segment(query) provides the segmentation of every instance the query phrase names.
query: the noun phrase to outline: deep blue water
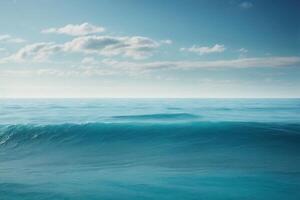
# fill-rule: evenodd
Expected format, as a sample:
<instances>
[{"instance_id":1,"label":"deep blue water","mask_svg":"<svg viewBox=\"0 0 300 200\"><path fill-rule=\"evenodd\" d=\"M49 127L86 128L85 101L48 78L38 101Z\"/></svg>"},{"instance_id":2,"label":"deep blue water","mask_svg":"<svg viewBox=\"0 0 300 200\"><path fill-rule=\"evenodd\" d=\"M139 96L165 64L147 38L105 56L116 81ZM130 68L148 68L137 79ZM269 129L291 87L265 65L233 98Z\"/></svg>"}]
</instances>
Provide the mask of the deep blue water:
<instances>
[{"instance_id":1,"label":"deep blue water","mask_svg":"<svg viewBox=\"0 0 300 200\"><path fill-rule=\"evenodd\" d=\"M30 99L16 100L0 100L0 200L21 200L52 199L57 200L122 199L131 200L146 199L221 200L261 199L280 200L284 199L295 200L300 199L300 99L153 99L85 99L36 100Z\"/></svg>"}]
</instances>

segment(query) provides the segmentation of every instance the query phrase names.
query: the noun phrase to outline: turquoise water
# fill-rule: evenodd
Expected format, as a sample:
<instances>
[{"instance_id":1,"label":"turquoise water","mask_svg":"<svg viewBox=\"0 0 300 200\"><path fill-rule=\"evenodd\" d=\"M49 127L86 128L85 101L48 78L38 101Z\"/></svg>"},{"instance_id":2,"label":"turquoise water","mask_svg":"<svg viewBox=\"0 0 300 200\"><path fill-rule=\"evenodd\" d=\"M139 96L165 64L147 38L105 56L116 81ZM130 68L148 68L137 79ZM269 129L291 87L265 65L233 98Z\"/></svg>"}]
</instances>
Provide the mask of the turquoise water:
<instances>
[{"instance_id":1,"label":"turquoise water","mask_svg":"<svg viewBox=\"0 0 300 200\"><path fill-rule=\"evenodd\" d=\"M47 99L7 100L0 100L0 200L68 199L72 200L91 199L198 199L210 200L229 199L281 199L300 199L300 99L153 99L65 99L55 100Z\"/></svg>"}]
</instances>

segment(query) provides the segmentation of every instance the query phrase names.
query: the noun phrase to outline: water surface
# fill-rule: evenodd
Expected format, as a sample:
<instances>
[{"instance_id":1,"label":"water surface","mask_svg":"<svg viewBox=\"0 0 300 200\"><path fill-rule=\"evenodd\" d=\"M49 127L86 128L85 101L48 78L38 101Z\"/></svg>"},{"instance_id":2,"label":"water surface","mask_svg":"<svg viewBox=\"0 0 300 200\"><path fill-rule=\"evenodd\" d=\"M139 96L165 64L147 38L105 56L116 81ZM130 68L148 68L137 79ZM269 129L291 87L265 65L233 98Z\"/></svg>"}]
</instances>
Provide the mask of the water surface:
<instances>
[{"instance_id":1,"label":"water surface","mask_svg":"<svg viewBox=\"0 0 300 200\"><path fill-rule=\"evenodd\" d=\"M0 100L0 199L6 200L65 199L173 199L206 199L210 200L227 199L300 199L300 99L62 99L56 100L46 99Z\"/></svg>"}]
</instances>

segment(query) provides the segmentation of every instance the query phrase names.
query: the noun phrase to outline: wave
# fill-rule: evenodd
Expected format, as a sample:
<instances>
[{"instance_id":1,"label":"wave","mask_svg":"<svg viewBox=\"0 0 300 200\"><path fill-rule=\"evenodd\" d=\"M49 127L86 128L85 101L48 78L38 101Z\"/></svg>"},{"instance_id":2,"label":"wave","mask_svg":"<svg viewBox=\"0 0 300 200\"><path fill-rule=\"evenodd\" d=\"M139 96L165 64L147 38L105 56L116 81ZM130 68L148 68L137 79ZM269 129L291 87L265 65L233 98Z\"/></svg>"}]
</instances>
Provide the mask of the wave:
<instances>
[{"instance_id":1,"label":"wave","mask_svg":"<svg viewBox=\"0 0 300 200\"><path fill-rule=\"evenodd\" d=\"M215 135L221 136L250 137L280 137L278 136L287 137L291 136L300 137L300 124L294 124L271 123L239 122L190 122L184 123L167 124L147 123L96 123L74 124L40 125L29 124L11 125L0 125L0 145L15 140L21 140L25 141L43 138L44 139L62 139L70 136L79 138L82 140L92 138L102 137L104 135L108 138L126 138L136 139L141 137L145 138L150 137L158 137L162 138L167 137L177 137L179 138L186 137L187 140ZM197 117L193 115L179 114L164 114L162 115L156 114L153 115L116 116L116 118L128 119L135 118L149 119L164 118L180 118Z\"/></svg>"},{"instance_id":2,"label":"wave","mask_svg":"<svg viewBox=\"0 0 300 200\"><path fill-rule=\"evenodd\" d=\"M216 193L231 197L235 194L239 200L246 196L243 192L235 193L246 188L255 196L258 191L265 191L264 187L275 188L265 193L271 195L285 187L281 197L286 196L286 191L299 197L300 151L300 124L260 123L236 122L221 122L145 123L134 123L98 123L43 125L6 125L0 126L0 194L6 199L119 199L121 195L125 199L175 199L182 193L182 199L194 199L206 193L212 196ZM158 191L167 194L172 194L171 198L163 198ZM136 190L143 192L142 196L137 195Z\"/></svg>"},{"instance_id":3,"label":"wave","mask_svg":"<svg viewBox=\"0 0 300 200\"><path fill-rule=\"evenodd\" d=\"M262 156L267 152L277 153L278 152L282 155L290 155L300 151L300 124L294 124L259 123L225 122L220 122L216 123L210 122L200 123L195 123L160 124L150 123L98 123L76 124L46 125L8 125L0 127L0 146L1 154L14 155L28 153L32 156L35 153L48 153L58 151L68 152L72 150L78 154L103 155L103 153L123 155L133 155L137 154L144 155L146 159L148 154L163 157L169 159L173 157L172 153L177 153L182 156L188 158L192 155L203 155L204 152L217 153L223 154L226 151L245 151L246 155L262 151Z\"/></svg>"},{"instance_id":4,"label":"wave","mask_svg":"<svg viewBox=\"0 0 300 200\"><path fill-rule=\"evenodd\" d=\"M120 119L137 120L186 120L195 119L200 118L198 117L200 116L186 113L174 113L166 114L168 113L163 113L161 114L154 114L136 115L131 115L113 116L112 118L116 119Z\"/></svg>"}]
</instances>

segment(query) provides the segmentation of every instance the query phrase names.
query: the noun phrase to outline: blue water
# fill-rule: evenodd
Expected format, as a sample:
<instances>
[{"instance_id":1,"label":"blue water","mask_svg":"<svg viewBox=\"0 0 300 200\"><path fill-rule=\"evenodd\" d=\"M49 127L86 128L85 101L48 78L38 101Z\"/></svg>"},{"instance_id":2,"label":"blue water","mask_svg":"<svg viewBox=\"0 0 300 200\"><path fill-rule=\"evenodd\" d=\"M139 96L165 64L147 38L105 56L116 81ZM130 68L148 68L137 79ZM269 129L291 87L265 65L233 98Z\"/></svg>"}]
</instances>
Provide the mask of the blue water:
<instances>
[{"instance_id":1,"label":"blue water","mask_svg":"<svg viewBox=\"0 0 300 200\"><path fill-rule=\"evenodd\" d=\"M224 200L258 199L265 200L300 199L300 99L97 99L62 99L58 100L44 99L26 99L20 100L7 99L0 101L0 200L49 200L98 200L115 199L138 200L143 199Z\"/></svg>"}]
</instances>

